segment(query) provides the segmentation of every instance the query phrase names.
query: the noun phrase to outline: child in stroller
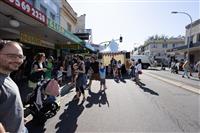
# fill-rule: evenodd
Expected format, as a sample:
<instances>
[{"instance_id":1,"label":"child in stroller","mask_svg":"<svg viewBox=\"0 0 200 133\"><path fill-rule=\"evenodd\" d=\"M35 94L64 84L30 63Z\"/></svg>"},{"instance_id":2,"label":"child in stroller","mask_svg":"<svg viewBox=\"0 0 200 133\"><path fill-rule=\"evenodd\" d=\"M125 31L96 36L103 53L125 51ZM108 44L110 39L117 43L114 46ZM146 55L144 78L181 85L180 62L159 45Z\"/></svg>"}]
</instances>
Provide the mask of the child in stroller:
<instances>
[{"instance_id":1,"label":"child in stroller","mask_svg":"<svg viewBox=\"0 0 200 133\"><path fill-rule=\"evenodd\" d=\"M36 88L33 90L34 91L27 96L26 104L29 104L28 109L30 113L33 117L33 120L38 123L41 124L45 122L47 118L53 117L57 112L58 111L60 106L59 105L56 101L56 96L60 95L59 94L59 86L56 80L55 79L51 79L49 80L45 79L38 82Z\"/></svg>"}]
</instances>

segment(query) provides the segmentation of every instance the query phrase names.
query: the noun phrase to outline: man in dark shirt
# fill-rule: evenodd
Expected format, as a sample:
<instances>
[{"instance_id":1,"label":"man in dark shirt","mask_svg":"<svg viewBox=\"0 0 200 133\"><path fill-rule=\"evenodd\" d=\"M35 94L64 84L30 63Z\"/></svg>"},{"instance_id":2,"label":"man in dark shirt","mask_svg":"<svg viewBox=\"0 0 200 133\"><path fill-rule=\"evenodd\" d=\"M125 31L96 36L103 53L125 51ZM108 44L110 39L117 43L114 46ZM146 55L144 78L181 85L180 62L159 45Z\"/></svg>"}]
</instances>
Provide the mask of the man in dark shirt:
<instances>
[{"instance_id":1,"label":"man in dark shirt","mask_svg":"<svg viewBox=\"0 0 200 133\"><path fill-rule=\"evenodd\" d=\"M111 68L111 72L115 78L115 75L114 70L117 64L116 58L115 60L113 56L112 59L110 61Z\"/></svg>"},{"instance_id":2,"label":"man in dark shirt","mask_svg":"<svg viewBox=\"0 0 200 133\"><path fill-rule=\"evenodd\" d=\"M89 86L88 84L89 87L87 88L91 89L92 80L99 80L100 79L99 76L99 62L94 58L96 57L91 57L91 61L92 61L90 65L90 70L92 74L91 75L90 81L89 82Z\"/></svg>"}]
</instances>

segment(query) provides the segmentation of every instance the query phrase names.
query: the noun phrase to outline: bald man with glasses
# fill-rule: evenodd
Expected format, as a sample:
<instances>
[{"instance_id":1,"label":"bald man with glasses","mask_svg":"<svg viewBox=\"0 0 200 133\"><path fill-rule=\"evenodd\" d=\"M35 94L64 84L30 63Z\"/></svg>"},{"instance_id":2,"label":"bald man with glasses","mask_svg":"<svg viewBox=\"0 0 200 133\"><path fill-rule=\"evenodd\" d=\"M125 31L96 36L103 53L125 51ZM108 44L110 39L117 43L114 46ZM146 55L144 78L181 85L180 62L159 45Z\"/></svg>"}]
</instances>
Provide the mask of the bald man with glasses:
<instances>
[{"instance_id":1,"label":"bald man with glasses","mask_svg":"<svg viewBox=\"0 0 200 133\"><path fill-rule=\"evenodd\" d=\"M25 126L24 125L24 113L22 101L20 95L18 86L15 83L10 77L10 73L19 69L20 65L22 64L25 57L23 54L22 48L22 44L18 43L19 42L1 40L0 43L0 123L5 128L3 129L7 132L20 133L26 133L28 132Z\"/></svg>"}]
</instances>

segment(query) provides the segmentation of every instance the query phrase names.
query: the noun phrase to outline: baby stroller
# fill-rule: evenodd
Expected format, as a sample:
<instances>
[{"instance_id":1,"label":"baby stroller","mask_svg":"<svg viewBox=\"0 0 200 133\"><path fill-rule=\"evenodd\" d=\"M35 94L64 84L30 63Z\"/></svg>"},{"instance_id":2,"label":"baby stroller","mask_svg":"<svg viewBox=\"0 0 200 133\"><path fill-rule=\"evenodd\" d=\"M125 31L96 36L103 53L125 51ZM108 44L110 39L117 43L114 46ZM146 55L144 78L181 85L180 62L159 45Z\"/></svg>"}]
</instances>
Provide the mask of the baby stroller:
<instances>
[{"instance_id":1,"label":"baby stroller","mask_svg":"<svg viewBox=\"0 0 200 133\"><path fill-rule=\"evenodd\" d=\"M173 63L175 64L172 64L171 69L171 73L173 73L178 74L178 70L177 63Z\"/></svg>"},{"instance_id":2,"label":"baby stroller","mask_svg":"<svg viewBox=\"0 0 200 133\"><path fill-rule=\"evenodd\" d=\"M48 79L50 80L45 79L47 80L42 80L38 82L36 88L33 90L34 91L27 96L26 104L29 104L29 106L27 107L30 113L33 117L33 121L39 124L43 124L48 118L52 117L56 114L60 107L58 103L55 101L56 97L54 97L59 95L59 86L56 80L54 79Z\"/></svg>"}]
</instances>

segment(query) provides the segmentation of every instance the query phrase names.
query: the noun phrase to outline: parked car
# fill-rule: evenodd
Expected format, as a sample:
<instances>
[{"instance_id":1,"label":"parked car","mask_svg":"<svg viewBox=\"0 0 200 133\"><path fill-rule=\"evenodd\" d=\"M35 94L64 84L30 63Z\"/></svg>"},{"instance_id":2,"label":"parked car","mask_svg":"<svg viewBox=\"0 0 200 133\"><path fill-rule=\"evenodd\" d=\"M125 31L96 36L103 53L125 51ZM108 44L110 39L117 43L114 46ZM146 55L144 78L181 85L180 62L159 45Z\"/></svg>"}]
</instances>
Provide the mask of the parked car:
<instances>
[{"instance_id":1,"label":"parked car","mask_svg":"<svg viewBox=\"0 0 200 133\"><path fill-rule=\"evenodd\" d=\"M142 68L145 69L146 69L150 66L152 66L152 63L149 57L145 55L132 55L131 58L131 60L138 61L136 60L141 59L142 64Z\"/></svg>"}]
</instances>

